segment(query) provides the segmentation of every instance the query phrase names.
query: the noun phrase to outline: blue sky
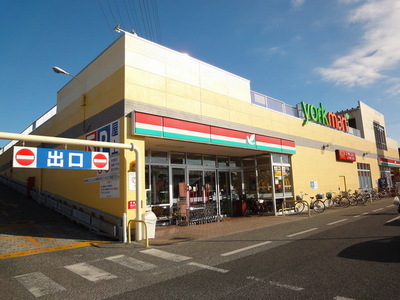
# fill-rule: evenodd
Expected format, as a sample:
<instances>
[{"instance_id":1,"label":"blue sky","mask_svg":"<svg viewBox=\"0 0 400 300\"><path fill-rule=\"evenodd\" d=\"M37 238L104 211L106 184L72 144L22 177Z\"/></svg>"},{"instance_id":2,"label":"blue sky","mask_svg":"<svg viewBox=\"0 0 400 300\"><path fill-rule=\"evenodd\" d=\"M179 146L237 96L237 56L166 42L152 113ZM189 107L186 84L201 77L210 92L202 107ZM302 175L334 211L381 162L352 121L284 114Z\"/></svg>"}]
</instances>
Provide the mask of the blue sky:
<instances>
[{"instance_id":1,"label":"blue sky","mask_svg":"<svg viewBox=\"0 0 400 300\"><path fill-rule=\"evenodd\" d=\"M0 131L19 133L56 104L56 93L70 80L68 76L54 73L50 67L58 66L73 74L77 73L120 36L111 29L118 24L127 31L134 29L139 35L250 80L252 90L294 105L302 101L312 104L323 102L326 110L334 112L357 106L357 101L362 101L385 115L387 136L400 142L400 0L168 0L34 0L0 0L0 55L1 61L0 84ZM0 140L0 148L9 141Z\"/></svg>"}]
</instances>

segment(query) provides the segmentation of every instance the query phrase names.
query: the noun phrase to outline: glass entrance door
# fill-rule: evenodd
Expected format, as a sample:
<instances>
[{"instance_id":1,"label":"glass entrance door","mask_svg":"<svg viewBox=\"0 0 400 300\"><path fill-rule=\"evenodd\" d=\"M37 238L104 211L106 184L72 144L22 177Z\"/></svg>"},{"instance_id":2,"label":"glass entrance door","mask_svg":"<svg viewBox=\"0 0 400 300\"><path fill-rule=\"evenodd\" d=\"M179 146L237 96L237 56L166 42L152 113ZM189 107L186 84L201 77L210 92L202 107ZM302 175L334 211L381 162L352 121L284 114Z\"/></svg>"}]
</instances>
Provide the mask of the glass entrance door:
<instances>
[{"instance_id":1,"label":"glass entrance door","mask_svg":"<svg viewBox=\"0 0 400 300\"><path fill-rule=\"evenodd\" d=\"M177 204L178 203L180 199L179 188L179 184L181 183L185 184L185 169L183 168L172 168L172 190L173 200L173 204Z\"/></svg>"},{"instance_id":2,"label":"glass entrance door","mask_svg":"<svg viewBox=\"0 0 400 300\"><path fill-rule=\"evenodd\" d=\"M205 170L204 173L204 188L203 186L204 192L203 191L204 198L204 202L215 202L217 201L216 190L216 171L214 170Z\"/></svg>"},{"instance_id":3,"label":"glass entrance door","mask_svg":"<svg viewBox=\"0 0 400 300\"><path fill-rule=\"evenodd\" d=\"M233 213L233 205L232 201L230 185L229 176L229 171L219 171L218 174L218 198L219 198L221 214L224 215L232 215Z\"/></svg>"},{"instance_id":4,"label":"glass entrance door","mask_svg":"<svg viewBox=\"0 0 400 300\"><path fill-rule=\"evenodd\" d=\"M240 197L242 193L242 171L218 171L218 189L217 193L220 206L220 215L234 215L236 206L237 205L236 201L239 201Z\"/></svg>"},{"instance_id":5,"label":"glass entrance door","mask_svg":"<svg viewBox=\"0 0 400 300\"><path fill-rule=\"evenodd\" d=\"M202 197L202 189L204 185L203 172L203 170L190 170L188 171L189 191L190 194L189 201L190 204L201 203L203 202Z\"/></svg>"}]
</instances>

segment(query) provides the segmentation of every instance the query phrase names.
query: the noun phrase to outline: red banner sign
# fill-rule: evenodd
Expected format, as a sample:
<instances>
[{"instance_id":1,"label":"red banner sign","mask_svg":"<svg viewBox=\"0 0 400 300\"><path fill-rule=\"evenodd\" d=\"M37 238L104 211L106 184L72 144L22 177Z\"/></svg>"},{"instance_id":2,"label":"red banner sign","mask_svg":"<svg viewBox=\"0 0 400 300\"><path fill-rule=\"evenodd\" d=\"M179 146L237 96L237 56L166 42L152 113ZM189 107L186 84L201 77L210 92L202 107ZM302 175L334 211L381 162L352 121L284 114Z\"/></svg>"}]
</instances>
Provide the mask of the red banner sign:
<instances>
[{"instance_id":1,"label":"red banner sign","mask_svg":"<svg viewBox=\"0 0 400 300\"><path fill-rule=\"evenodd\" d=\"M336 159L339 161L347 161L351 162L356 161L356 154L354 152L344 151L346 150L341 150L337 149L336 152Z\"/></svg>"}]
</instances>

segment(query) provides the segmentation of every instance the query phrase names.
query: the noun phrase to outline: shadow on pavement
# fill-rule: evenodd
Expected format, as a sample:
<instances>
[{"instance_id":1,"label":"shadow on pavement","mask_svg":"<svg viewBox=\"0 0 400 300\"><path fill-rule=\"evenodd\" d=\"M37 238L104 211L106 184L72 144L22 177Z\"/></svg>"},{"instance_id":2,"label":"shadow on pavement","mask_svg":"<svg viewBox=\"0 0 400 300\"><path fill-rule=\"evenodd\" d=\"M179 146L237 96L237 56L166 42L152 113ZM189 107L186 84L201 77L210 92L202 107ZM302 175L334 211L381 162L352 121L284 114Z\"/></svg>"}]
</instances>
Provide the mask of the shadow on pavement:
<instances>
[{"instance_id":1,"label":"shadow on pavement","mask_svg":"<svg viewBox=\"0 0 400 300\"><path fill-rule=\"evenodd\" d=\"M106 237L98 235L79 225L72 222L56 212L33 201L5 186L0 183L0 238L6 236L21 236L44 237L56 239L87 240L85 241L97 240L108 240Z\"/></svg>"},{"instance_id":2,"label":"shadow on pavement","mask_svg":"<svg viewBox=\"0 0 400 300\"><path fill-rule=\"evenodd\" d=\"M338 256L344 258L361 260L379 262L385 262L400 263L400 237L391 237L387 238L369 241L356 244L349 247L340 252ZM400 227L400 224L396 225Z\"/></svg>"}]
</instances>

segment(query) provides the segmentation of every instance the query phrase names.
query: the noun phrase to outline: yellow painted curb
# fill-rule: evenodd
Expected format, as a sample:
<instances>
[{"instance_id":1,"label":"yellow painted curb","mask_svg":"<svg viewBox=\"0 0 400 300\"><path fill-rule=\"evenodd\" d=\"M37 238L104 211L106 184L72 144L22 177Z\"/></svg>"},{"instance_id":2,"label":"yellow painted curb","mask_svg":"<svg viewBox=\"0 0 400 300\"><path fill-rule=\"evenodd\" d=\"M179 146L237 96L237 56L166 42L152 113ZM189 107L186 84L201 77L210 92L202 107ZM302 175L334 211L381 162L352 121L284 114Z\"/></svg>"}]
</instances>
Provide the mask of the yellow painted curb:
<instances>
[{"instance_id":1,"label":"yellow painted curb","mask_svg":"<svg viewBox=\"0 0 400 300\"><path fill-rule=\"evenodd\" d=\"M4 259L18 257L26 256L36 254L48 252L58 251L62 250L71 249L89 246L107 243L110 243L107 241L91 241L89 242L82 242L73 244L57 246L30 250L23 251L4 254L0 254L0 259Z\"/></svg>"}]
</instances>

